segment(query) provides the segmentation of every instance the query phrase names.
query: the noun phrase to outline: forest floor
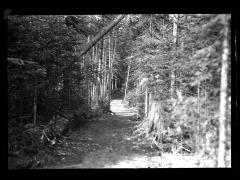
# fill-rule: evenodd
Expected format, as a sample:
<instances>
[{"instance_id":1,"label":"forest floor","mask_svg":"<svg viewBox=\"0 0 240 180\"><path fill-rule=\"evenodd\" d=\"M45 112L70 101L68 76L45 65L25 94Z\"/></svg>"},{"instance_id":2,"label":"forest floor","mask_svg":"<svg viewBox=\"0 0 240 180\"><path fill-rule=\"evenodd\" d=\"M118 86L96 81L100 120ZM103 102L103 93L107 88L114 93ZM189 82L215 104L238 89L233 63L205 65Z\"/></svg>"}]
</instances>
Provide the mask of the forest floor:
<instances>
[{"instance_id":1,"label":"forest floor","mask_svg":"<svg viewBox=\"0 0 240 180\"><path fill-rule=\"evenodd\" d=\"M159 154L157 149L151 148L151 141L147 140L140 140L131 138L132 131L134 126L140 122L136 121L133 121L136 111L134 108L130 108L120 100L113 100L111 103L111 109L116 115L105 115L74 132L72 134L64 152L65 156L58 163L53 166L49 166L44 168L59 169L91 168L158 168L181 167L196 167L197 158L194 156L173 155L172 153Z\"/></svg>"}]
</instances>

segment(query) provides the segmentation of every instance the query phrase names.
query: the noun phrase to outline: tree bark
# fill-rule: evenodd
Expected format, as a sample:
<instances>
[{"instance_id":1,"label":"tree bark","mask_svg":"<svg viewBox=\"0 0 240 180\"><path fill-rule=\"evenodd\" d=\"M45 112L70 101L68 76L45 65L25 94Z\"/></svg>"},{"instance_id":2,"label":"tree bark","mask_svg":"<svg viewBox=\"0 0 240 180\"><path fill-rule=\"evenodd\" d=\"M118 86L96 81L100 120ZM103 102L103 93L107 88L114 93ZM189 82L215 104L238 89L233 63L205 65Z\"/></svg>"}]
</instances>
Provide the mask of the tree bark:
<instances>
[{"instance_id":1,"label":"tree bark","mask_svg":"<svg viewBox=\"0 0 240 180\"><path fill-rule=\"evenodd\" d=\"M94 45L92 49L91 64L91 77L95 78L92 76L95 74L92 73L94 69L92 68L94 68L95 56L95 47ZM94 79L91 79L91 101L93 105L95 100L94 93L94 82L93 84Z\"/></svg>"},{"instance_id":2,"label":"tree bark","mask_svg":"<svg viewBox=\"0 0 240 180\"><path fill-rule=\"evenodd\" d=\"M110 111L110 107L111 95L111 63L112 59L110 58L112 58L111 51L111 32L109 35L109 65L108 69L109 67L108 72L108 107Z\"/></svg>"},{"instance_id":3,"label":"tree bark","mask_svg":"<svg viewBox=\"0 0 240 180\"><path fill-rule=\"evenodd\" d=\"M197 111L199 115L200 113L200 81L198 81L197 92L197 102L198 100L197 105ZM200 131L200 119L198 116L198 133L197 148L197 152L200 152L200 142L201 138ZM197 78L199 79L199 73Z\"/></svg>"},{"instance_id":4,"label":"tree bark","mask_svg":"<svg viewBox=\"0 0 240 180\"><path fill-rule=\"evenodd\" d=\"M105 98L104 97L104 88L105 74L106 69L105 68L105 49L104 44L105 46L104 39L102 39L102 59L101 68L102 66L101 70L102 68L101 75L101 99Z\"/></svg>"},{"instance_id":5,"label":"tree bark","mask_svg":"<svg viewBox=\"0 0 240 180\"><path fill-rule=\"evenodd\" d=\"M148 91L148 87L146 87L145 94L145 117L148 117L148 112L149 106L148 108L149 103L148 100L149 102Z\"/></svg>"},{"instance_id":6,"label":"tree bark","mask_svg":"<svg viewBox=\"0 0 240 180\"><path fill-rule=\"evenodd\" d=\"M149 107L149 114L147 120L148 118L148 133L152 133L150 132L156 133L158 138L159 142L162 142L162 133L164 129L164 123L163 118L159 115L161 115L161 103L157 101L151 100L152 101L150 106Z\"/></svg>"},{"instance_id":7,"label":"tree bark","mask_svg":"<svg viewBox=\"0 0 240 180\"><path fill-rule=\"evenodd\" d=\"M33 102L34 107L33 111L34 113L33 124L36 125L37 113L37 90L36 83L36 79L33 81L35 81L34 94L34 104Z\"/></svg>"},{"instance_id":8,"label":"tree bark","mask_svg":"<svg viewBox=\"0 0 240 180\"><path fill-rule=\"evenodd\" d=\"M101 81L100 77L101 71L101 58L99 58L99 46L97 46L97 52L96 57L98 65L98 68L97 73L98 71L97 80L97 87L96 91L97 101L96 99L97 107L99 105L100 95L100 93L101 89L100 91Z\"/></svg>"},{"instance_id":9,"label":"tree bark","mask_svg":"<svg viewBox=\"0 0 240 180\"><path fill-rule=\"evenodd\" d=\"M115 79L115 91L117 88L117 76Z\"/></svg>"},{"instance_id":10,"label":"tree bark","mask_svg":"<svg viewBox=\"0 0 240 180\"><path fill-rule=\"evenodd\" d=\"M106 53L107 49L106 50L107 46L105 46L106 47L105 50L104 56L105 54L104 59L104 81L103 79L104 87L104 98L106 98L107 83L107 51Z\"/></svg>"},{"instance_id":11,"label":"tree bark","mask_svg":"<svg viewBox=\"0 0 240 180\"><path fill-rule=\"evenodd\" d=\"M112 91L114 88L114 82L113 79L114 81L113 68L113 64L115 56L116 50L116 39L115 39L113 47L112 59L111 64L111 72L112 86Z\"/></svg>"},{"instance_id":12,"label":"tree bark","mask_svg":"<svg viewBox=\"0 0 240 180\"><path fill-rule=\"evenodd\" d=\"M71 81L72 77L71 76L71 71L72 73L71 68L70 66L69 75L69 80L68 93L68 104L70 107L71 103L71 85L72 87Z\"/></svg>"},{"instance_id":13,"label":"tree bark","mask_svg":"<svg viewBox=\"0 0 240 180\"><path fill-rule=\"evenodd\" d=\"M218 167L225 167L225 158L226 138L226 119L227 99L227 88L228 84L227 83L228 63L229 50L228 39L228 30L229 32L227 20L227 16L226 14L225 19L224 37L223 44L222 64L221 73L221 80L220 99L220 105L219 109L220 113L219 118L219 138L218 157Z\"/></svg>"},{"instance_id":14,"label":"tree bark","mask_svg":"<svg viewBox=\"0 0 240 180\"><path fill-rule=\"evenodd\" d=\"M87 99L87 102L90 106L90 97L89 99L90 95L89 81L89 55L87 56L86 54L85 57L85 63L87 64L84 66L88 68L85 68L86 72L86 83L87 89L86 93L87 91L87 97L86 95ZM88 37L88 42L90 42L90 37Z\"/></svg>"},{"instance_id":15,"label":"tree bark","mask_svg":"<svg viewBox=\"0 0 240 180\"><path fill-rule=\"evenodd\" d=\"M173 49L175 52L177 45L177 28L178 14L173 14ZM171 80L170 95L172 100L174 99L174 95L175 87L174 89L175 79L175 73L173 69L171 71Z\"/></svg>"},{"instance_id":16,"label":"tree bark","mask_svg":"<svg viewBox=\"0 0 240 180\"><path fill-rule=\"evenodd\" d=\"M131 66L130 68L131 64L131 59L130 59L128 64L128 68L126 80L125 90L124 101L126 101L126 98L128 86L129 77L130 71Z\"/></svg>"},{"instance_id":17,"label":"tree bark","mask_svg":"<svg viewBox=\"0 0 240 180\"><path fill-rule=\"evenodd\" d=\"M63 94L64 104L67 106L69 102L69 80L70 76L69 78L70 72L70 68L69 68L65 69L65 70L63 74Z\"/></svg>"}]
</instances>

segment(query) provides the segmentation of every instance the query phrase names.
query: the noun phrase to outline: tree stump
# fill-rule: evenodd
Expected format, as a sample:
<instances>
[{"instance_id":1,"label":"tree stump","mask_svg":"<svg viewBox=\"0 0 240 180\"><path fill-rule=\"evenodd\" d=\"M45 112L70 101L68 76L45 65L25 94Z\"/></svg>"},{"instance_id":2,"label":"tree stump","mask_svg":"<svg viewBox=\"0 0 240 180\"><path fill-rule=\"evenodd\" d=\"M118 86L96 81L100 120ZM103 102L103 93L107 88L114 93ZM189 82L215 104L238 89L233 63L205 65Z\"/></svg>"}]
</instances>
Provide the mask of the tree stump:
<instances>
[{"instance_id":1,"label":"tree stump","mask_svg":"<svg viewBox=\"0 0 240 180\"><path fill-rule=\"evenodd\" d=\"M161 103L157 101L152 101L150 107L149 106L149 111L147 119L148 123L148 133L154 133L154 134L157 138L157 139L161 141L162 139L162 133L164 129L164 120L162 116L161 115Z\"/></svg>"}]
</instances>

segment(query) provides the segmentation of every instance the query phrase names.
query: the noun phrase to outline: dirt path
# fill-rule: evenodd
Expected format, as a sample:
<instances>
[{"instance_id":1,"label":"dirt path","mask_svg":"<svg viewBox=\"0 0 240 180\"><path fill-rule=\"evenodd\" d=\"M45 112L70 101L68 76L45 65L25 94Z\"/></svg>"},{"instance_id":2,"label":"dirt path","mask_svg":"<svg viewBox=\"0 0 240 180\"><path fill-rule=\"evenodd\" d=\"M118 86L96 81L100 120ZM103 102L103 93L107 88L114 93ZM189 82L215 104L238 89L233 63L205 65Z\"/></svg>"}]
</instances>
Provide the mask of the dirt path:
<instances>
[{"instance_id":1,"label":"dirt path","mask_svg":"<svg viewBox=\"0 0 240 180\"><path fill-rule=\"evenodd\" d=\"M120 100L113 100L111 103L111 110L117 114L113 115L106 115L73 133L69 145L72 149L65 158L53 167L48 168L61 169L88 168L147 168L170 167L181 167L183 159L181 156L181 164L177 165L176 160L177 156L172 157L160 156L156 150L156 149L151 148L151 142L147 141L140 141L131 139L132 129L138 122L129 120L135 115L135 109L129 107ZM185 159L186 164L185 167L193 166L189 159Z\"/></svg>"},{"instance_id":2,"label":"dirt path","mask_svg":"<svg viewBox=\"0 0 240 180\"><path fill-rule=\"evenodd\" d=\"M121 102L123 100L113 100L111 103L111 110L117 114L113 115L106 115L94 122L74 133L72 141L68 144L78 148L73 149L74 153L70 154L63 160L57 165L50 168L146 168L150 166L149 162L149 158L153 152L157 152L153 149L151 149L149 142L141 143L135 142L130 138L132 129L137 122L130 120L135 114L135 109L127 107L127 105ZM154 163L151 163L151 167L153 167Z\"/></svg>"}]
</instances>

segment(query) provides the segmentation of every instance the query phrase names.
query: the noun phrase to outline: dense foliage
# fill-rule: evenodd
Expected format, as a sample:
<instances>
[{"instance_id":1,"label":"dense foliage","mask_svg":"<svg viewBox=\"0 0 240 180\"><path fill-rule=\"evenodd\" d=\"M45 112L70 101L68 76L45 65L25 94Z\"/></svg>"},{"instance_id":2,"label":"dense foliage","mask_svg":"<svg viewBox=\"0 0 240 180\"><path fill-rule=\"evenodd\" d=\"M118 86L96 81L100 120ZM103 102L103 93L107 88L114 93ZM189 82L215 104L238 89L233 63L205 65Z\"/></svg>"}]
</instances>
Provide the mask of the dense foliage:
<instances>
[{"instance_id":1,"label":"dense foliage","mask_svg":"<svg viewBox=\"0 0 240 180\"><path fill-rule=\"evenodd\" d=\"M153 133L149 125L149 119L144 115L145 101L145 92L147 87L154 101L159 101L162 106L162 110L160 111L159 122L164 122L164 140L169 139L172 135L173 130L181 129L183 133L174 133L182 138L178 145L183 144L188 147L186 152L201 152L203 156L213 160L208 166L215 165L216 161L218 138L218 120L219 114L221 69L222 47L224 28L225 23L224 19L225 15L206 14L202 15L188 15L180 14L177 23L178 28L176 45L173 44L173 20L171 16L155 15L143 15L137 18L132 18L138 23L133 27L137 29L141 32L133 41L133 47L129 55L133 65L131 69L129 85L130 89L127 98L131 104L138 106L143 118L142 125L137 127L136 133L143 136L143 132L155 138L159 131L157 121L155 125L156 127ZM231 109L227 109L227 141L228 159L230 156L230 143ZM228 75L228 99L231 99L231 70L230 66L231 62L231 54L229 54L228 60L229 64ZM174 81L174 101L171 100L171 81ZM230 17L228 16L228 25L230 28ZM175 74L174 80L172 79L171 72ZM229 45L230 43L230 31L228 37ZM228 101L228 108L232 102Z\"/></svg>"},{"instance_id":2,"label":"dense foliage","mask_svg":"<svg viewBox=\"0 0 240 180\"><path fill-rule=\"evenodd\" d=\"M19 15L13 15L8 17L7 22L8 23L7 30L7 58L8 62L7 66L8 80L8 106L9 140L9 156L17 155L20 158L30 155L29 153L23 154L19 153L19 150L23 151L24 148L29 149L25 140L33 144L35 151L41 151L40 137L45 133L38 128L45 125L50 133L66 134L69 129L67 125L76 126L95 115L100 111L93 112L92 94L88 91L93 88L93 84L96 84L96 78L101 77L97 69L97 58L96 54L102 53L108 47L104 47L99 43L82 57L79 55L87 42L104 26L108 24L114 17L106 20L107 16L101 15L100 20L95 16L74 16L52 15L25 16ZM53 121L61 124L61 117L70 122L65 123L66 128L49 128L49 123ZM106 94L99 101L100 104L105 104ZM26 125L30 125L25 128L30 134L25 134L25 130L23 130ZM99 52L94 52L97 50L96 46L99 46ZM46 136L51 143L51 138ZM104 109L104 105L99 107ZM40 153L34 152L35 155ZM93 53L96 53L94 57Z\"/></svg>"},{"instance_id":3,"label":"dense foliage","mask_svg":"<svg viewBox=\"0 0 240 180\"><path fill-rule=\"evenodd\" d=\"M231 22L231 15L205 14L180 14L176 16L167 14L136 14L127 16L102 37L83 55L82 51L90 41L96 37L101 30L116 19L117 15L76 15L72 16L56 15L12 15L7 17L7 38L8 108L8 150L10 158L20 158L18 168L33 168L45 164L38 159L48 160L52 153L51 149L61 145L61 138L76 127L83 126L90 119L102 113L110 113L110 98L124 98L130 105L138 107L138 116L141 120L135 131L137 137L144 135L153 140L160 150L170 153L172 144L177 147L182 147L184 153L199 153L211 162L202 161L210 166L216 163L216 157L218 145L218 119L219 115L221 71L224 35L224 29L226 25L230 28ZM227 136L226 145L228 164L230 167L231 136L231 52L228 56L228 83ZM153 107L158 109L153 121L149 120L146 108ZM231 29L227 37L230 49L231 35ZM150 113L155 109L148 109ZM149 107L147 102L149 98Z\"/></svg>"}]
</instances>

